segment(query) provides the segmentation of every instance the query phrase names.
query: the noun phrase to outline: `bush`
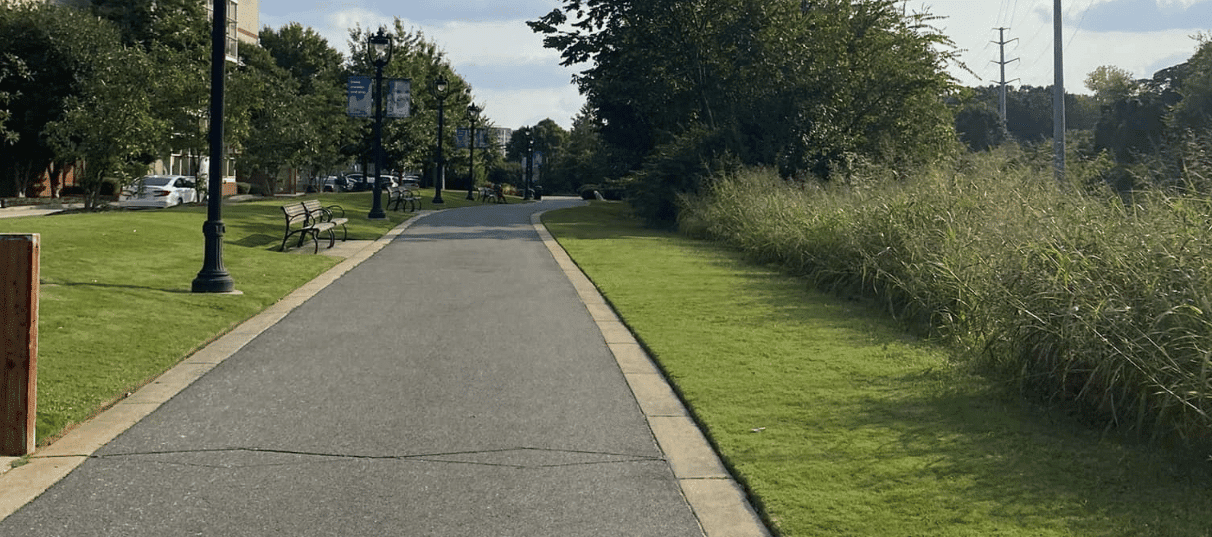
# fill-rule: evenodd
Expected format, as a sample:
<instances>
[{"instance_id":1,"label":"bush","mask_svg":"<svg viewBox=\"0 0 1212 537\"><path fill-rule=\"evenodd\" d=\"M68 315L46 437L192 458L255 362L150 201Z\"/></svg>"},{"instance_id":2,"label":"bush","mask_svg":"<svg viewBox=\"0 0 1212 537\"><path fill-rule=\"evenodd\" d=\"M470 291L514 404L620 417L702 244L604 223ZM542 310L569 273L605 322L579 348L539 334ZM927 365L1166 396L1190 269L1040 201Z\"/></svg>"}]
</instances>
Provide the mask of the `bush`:
<instances>
[{"instance_id":1,"label":"bush","mask_svg":"<svg viewBox=\"0 0 1212 537\"><path fill-rule=\"evenodd\" d=\"M578 194L582 200L595 200L597 198L595 193L600 193L601 187L597 184L585 184L578 188Z\"/></svg>"},{"instance_id":2,"label":"bush","mask_svg":"<svg viewBox=\"0 0 1212 537\"><path fill-rule=\"evenodd\" d=\"M1064 401L1107 425L1174 438L1212 440L1212 289L1212 242L1205 236L1212 223L1212 199L1161 193L1138 193L1129 207L1111 189L1088 187L1099 182L1075 173L1068 186L1015 162L1019 155L996 154L958 160L954 167L900 182L804 183L783 180L769 170L751 170L716 181L700 196L682 196L682 231L727 242L761 263L777 263L827 289L875 298L896 317L951 341L972 366L1012 380L1025 391L1052 402Z\"/></svg>"},{"instance_id":3,"label":"bush","mask_svg":"<svg viewBox=\"0 0 1212 537\"><path fill-rule=\"evenodd\" d=\"M246 195L250 193L251 189L251 184L246 182L236 182L237 192L238 195Z\"/></svg>"}]
</instances>

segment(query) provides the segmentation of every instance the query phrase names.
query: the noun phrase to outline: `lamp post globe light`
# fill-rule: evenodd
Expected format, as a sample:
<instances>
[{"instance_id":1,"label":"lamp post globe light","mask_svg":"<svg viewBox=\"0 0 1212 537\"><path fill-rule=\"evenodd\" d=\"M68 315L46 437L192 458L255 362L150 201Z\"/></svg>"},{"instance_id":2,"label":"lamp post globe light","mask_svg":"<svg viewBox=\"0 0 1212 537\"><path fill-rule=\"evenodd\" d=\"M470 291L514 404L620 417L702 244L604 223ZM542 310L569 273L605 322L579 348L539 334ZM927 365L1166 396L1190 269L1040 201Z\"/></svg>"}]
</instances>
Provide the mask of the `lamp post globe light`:
<instances>
[{"instance_id":1,"label":"lamp post globe light","mask_svg":"<svg viewBox=\"0 0 1212 537\"><path fill-rule=\"evenodd\" d=\"M474 174L474 151L476 143L476 122L484 108L477 106L474 102L469 104L467 109L470 122L469 161L469 183L468 187L467 200L474 200L475 175Z\"/></svg>"},{"instance_id":2,"label":"lamp post globe light","mask_svg":"<svg viewBox=\"0 0 1212 537\"><path fill-rule=\"evenodd\" d=\"M386 34L384 28L380 27L378 32L368 37L368 45L373 57L373 63L375 67L375 77L373 93L375 104L375 168L372 207L368 215L369 219L381 220L386 218L381 199L382 188L381 179L381 170L384 164L383 154L382 133L383 114L382 105L382 89L383 69L389 63L392 52L392 40L390 35Z\"/></svg>"},{"instance_id":3,"label":"lamp post globe light","mask_svg":"<svg viewBox=\"0 0 1212 537\"><path fill-rule=\"evenodd\" d=\"M434 94L438 101L437 159L436 166L435 195L432 201L433 204L444 204L442 197L442 189L444 185L444 169L445 161L443 151L444 117L444 102L447 97L447 82L444 77L440 77L435 80L433 88Z\"/></svg>"}]
</instances>

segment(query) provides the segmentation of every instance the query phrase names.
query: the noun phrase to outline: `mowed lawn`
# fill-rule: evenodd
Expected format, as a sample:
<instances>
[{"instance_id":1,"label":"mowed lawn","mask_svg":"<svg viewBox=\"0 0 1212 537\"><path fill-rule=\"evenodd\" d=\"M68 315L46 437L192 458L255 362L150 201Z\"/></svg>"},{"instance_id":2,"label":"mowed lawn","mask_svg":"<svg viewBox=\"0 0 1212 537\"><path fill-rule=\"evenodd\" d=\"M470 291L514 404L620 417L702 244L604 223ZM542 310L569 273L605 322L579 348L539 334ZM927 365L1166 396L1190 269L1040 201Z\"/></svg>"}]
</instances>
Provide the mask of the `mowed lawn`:
<instances>
[{"instance_id":1,"label":"mowed lawn","mask_svg":"<svg viewBox=\"0 0 1212 537\"><path fill-rule=\"evenodd\" d=\"M114 211L0 219L0 233L40 233L41 267L36 434L41 445L178 363L192 352L256 314L339 262L337 258L311 254L311 244L303 246L304 254L285 254L278 251L284 224L281 206L295 199L270 199L225 205L223 216L226 227L224 263L241 295L192 294L190 285L203 265L205 206L197 205L164 210ZM348 211L350 239L374 239L414 214L389 211L387 221L366 220L371 198L369 194L349 194L308 196L341 205Z\"/></svg>"},{"instance_id":2,"label":"mowed lawn","mask_svg":"<svg viewBox=\"0 0 1212 537\"><path fill-rule=\"evenodd\" d=\"M908 335L870 305L821 294L795 278L741 261L738 255L710 244L640 227L623 204L598 202L588 207L546 213L543 221L599 288L662 366L735 475L746 485L769 524L785 536L855 535L872 536L946 535L1061 536L1212 536L1212 464L1207 455L1109 437L1060 412L1031 405L996 383L954 366L949 351Z\"/></svg>"}]
</instances>

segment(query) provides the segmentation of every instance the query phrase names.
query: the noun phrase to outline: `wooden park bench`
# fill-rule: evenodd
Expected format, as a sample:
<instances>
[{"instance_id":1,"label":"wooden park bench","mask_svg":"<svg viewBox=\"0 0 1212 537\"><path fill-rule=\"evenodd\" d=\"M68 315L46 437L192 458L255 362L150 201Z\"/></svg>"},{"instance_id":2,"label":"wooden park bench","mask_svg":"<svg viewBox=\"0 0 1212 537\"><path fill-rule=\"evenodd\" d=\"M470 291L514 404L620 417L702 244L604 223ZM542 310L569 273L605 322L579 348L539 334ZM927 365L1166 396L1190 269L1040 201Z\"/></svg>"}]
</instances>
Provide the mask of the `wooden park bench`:
<instances>
[{"instance_id":1,"label":"wooden park bench","mask_svg":"<svg viewBox=\"0 0 1212 537\"><path fill-rule=\"evenodd\" d=\"M399 210L403 208L406 210L416 211L420 206L421 200L417 189L407 186L395 186L388 189L388 206L390 209L394 203L394 210Z\"/></svg>"},{"instance_id":2,"label":"wooden park bench","mask_svg":"<svg viewBox=\"0 0 1212 537\"><path fill-rule=\"evenodd\" d=\"M348 237L348 231L346 225L349 219L345 217L344 209L338 205L323 206L319 200L308 200L303 202L304 206L313 219L321 223L331 223L342 228L343 232L342 241L346 241Z\"/></svg>"},{"instance_id":3,"label":"wooden park bench","mask_svg":"<svg viewBox=\"0 0 1212 537\"><path fill-rule=\"evenodd\" d=\"M315 245L313 253L318 253L320 234L327 233L330 242L328 246L330 249L335 243L335 235L334 228L340 224L344 230L347 219L343 217L343 210L341 210L342 217L333 217L333 210L340 210L339 206L323 207L318 200L311 200L281 206L285 219L285 228L281 251L285 251L288 240L295 235L299 235L298 247L302 246L305 240L310 237ZM346 229L343 239L348 238Z\"/></svg>"},{"instance_id":4,"label":"wooden park bench","mask_svg":"<svg viewBox=\"0 0 1212 537\"><path fill-rule=\"evenodd\" d=\"M502 188L498 183L490 187L480 187L479 202L487 202L504 203L506 202Z\"/></svg>"}]
</instances>

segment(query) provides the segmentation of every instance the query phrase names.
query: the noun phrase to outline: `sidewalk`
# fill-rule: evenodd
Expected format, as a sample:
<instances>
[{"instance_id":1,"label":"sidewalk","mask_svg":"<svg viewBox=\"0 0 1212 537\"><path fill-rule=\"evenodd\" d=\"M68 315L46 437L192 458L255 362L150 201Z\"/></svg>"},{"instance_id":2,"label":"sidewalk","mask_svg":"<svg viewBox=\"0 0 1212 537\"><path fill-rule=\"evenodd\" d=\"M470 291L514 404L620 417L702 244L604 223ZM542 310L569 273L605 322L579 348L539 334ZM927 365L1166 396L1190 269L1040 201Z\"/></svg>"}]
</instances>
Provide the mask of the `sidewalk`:
<instances>
[{"instance_id":1,"label":"sidewalk","mask_svg":"<svg viewBox=\"0 0 1212 537\"><path fill-rule=\"evenodd\" d=\"M578 204L580 200L550 199L534 204L491 205L425 214L368 246L287 299L195 355L174 370L0 478L1 535L448 535L591 536L765 535L764 529L662 378L591 285L531 217L534 212Z\"/></svg>"},{"instance_id":2,"label":"sidewalk","mask_svg":"<svg viewBox=\"0 0 1212 537\"><path fill-rule=\"evenodd\" d=\"M79 206L70 204L66 206L23 205L0 208L0 218L11 218L29 216L43 216L57 213L69 208L75 208Z\"/></svg>"}]
</instances>

